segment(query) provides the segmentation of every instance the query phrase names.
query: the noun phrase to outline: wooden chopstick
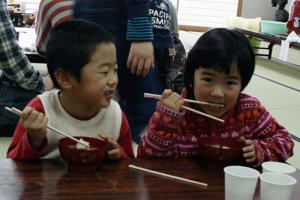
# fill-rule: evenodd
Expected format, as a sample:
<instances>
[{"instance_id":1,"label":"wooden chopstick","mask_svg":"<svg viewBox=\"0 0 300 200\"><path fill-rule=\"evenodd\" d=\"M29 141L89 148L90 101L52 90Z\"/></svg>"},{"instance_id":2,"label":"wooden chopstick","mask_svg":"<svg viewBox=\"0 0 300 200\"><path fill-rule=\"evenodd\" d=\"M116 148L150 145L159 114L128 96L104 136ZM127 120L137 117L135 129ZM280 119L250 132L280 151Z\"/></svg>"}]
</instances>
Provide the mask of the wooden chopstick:
<instances>
[{"instance_id":1,"label":"wooden chopstick","mask_svg":"<svg viewBox=\"0 0 300 200\"><path fill-rule=\"evenodd\" d=\"M69 138L85 146L86 147L90 148L90 146L88 142L80 140L77 139L68 134L61 131L49 125L47 125L47 128L59 134ZM17 116L21 116L24 113L18 109L14 107L10 108L6 106L5 109L13 113L19 115Z\"/></svg>"},{"instance_id":2,"label":"wooden chopstick","mask_svg":"<svg viewBox=\"0 0 300 200\"><path fill-rule=\"evenodd\" d=\"M186 183L195 185L203 187L208 187L208 184L206 183L196 181L180 177L164 173L148 169L141 167L139 167L135 165L129 164L131 165L128 165L129 168L144 172L154 175L167 178L172 179Z\"/></svg>"},{"instance_id":3,"label":"wooden chopstick","mask_svg":"<svg viewBox=\"0 0 300 200\"><path fill-rule=\"evenodd\" d=\"M209 105L219 107L224 107L224 106L220 104L212 103L201 101L189 99L183 99L184 102L192 103L196 104L205 105ZM154 94L150 93L144 93L144 97L149 98L154 98L158 100L162 99L161 98L161 95Z\"/></svg>"},{"instance_id":4,"label":"wooden chopstick","mask_svg":"<svg viewBox=\"0 0 300 200\"><path fill-rule=\"evenodd\" d=\"M196 110L186 106L182 105L182 108L189 111L193 112L197 114L202 115L209 118L213 119L220 122L224 123L224 120L213 116L203 112Z\"/></svg>"},{"instance_id":5,"label":"wooden chopstick","mask_svg":"<svg viewBox=\"0 0 300 200\"><path fill-rule=\"evenodd\" d=\"M207 117L220 122L224 123L224 120L221 119L216 117L200 111L194 109L186 106L182 105L182 108L186 110L190 111L203 116ZM144 93L144 97L148 98L152 98L160 100L161 96L161 95L152 94L148 93Z\"/></svg>"}]
</instances>

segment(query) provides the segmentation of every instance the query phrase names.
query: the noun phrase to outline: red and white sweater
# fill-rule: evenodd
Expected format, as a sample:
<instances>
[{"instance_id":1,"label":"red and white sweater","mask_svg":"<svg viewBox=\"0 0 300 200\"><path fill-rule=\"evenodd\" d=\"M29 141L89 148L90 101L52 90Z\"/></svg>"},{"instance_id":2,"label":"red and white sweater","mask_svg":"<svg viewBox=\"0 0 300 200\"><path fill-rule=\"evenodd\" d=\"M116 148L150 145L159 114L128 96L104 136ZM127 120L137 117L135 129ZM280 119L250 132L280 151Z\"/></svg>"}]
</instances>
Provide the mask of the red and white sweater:
<instances>
[{"instance_id":1,"label":"red and white sweater","mask_svg":"<svg viewBox=\"0 0 300 200\"><path fill-rule=\"evenodd\" d=\"M41 0L39 7L37 18L35 26L36 34L36 46L37 50L40 55L45 55L46 45L47 42L49 38L49 31L56 25L69 20L73 19L73 1L71 0Z\"/></svg>"},{"instance_id":2,"label":"red and white sweater","mask_svg":"<svg viewBox=\"0 0 300 200\"><path fill-rule=\"evenodd\" d=\"M46 92L33 99L28 105L28 106L32 107L38 111L44 113L48 118L48 124L56 128L73 136L84 136L98 138L101 131L117 141L121 148L121 157L122 159L130 157L133 158L134 156L133 152L131 134L126 116L121 110L117 102L112 100L109 106L100 110L98 114L89 119L85 119L75 118L66 112L61 104L58 96L59 92L58 90L51 90L53 91ZM18 124L13 136L12 141L7 153L7 157L22 160L29 160L41 158L53 158L60 157L58 149L58 142L63 136L59 135L48 129L46 137L39 149L34 149L29 142L27 133L20 120Z\"/></svg>"},{"instance_id":3,"label":"red and white sweater","mask_svg":"<svg viewBox=\"0 0 300 200\"><path fill-rule=\"evenodd\" d=\"M264 107L260 103L256 98L249 96L245 94L241 94L236 105L228 112L222 116L224 123L218 122L185 110L177 112L165 106L158 102L155 113L150 120L146 133L140 142L138 149L138 157L190 157L199 155L199 146L198 141L200 137L215 136L226 138L239 138L243 136L248 139L252 139L254 143L256 152L256 164L260 164L264 161L271 160L284 161L293 155L293 148L294 144L287 130L276 122L276 121Z\"/></svg>"}]
</instances>

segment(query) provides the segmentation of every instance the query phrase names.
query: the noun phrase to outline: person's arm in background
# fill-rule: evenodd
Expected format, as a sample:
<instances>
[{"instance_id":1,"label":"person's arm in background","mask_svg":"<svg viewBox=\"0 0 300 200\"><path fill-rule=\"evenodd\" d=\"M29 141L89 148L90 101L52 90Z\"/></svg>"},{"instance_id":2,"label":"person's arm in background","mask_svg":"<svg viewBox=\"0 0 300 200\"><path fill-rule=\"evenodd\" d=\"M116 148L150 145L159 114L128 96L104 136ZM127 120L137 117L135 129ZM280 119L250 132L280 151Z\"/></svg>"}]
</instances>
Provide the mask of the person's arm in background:
<instances>
[{"instance_id":1,"label":"person's arm in background","mask_svg":"<svg viewBox=\"0 0 300 200\"><path fill-rule=\"evenodd\" d=\"M149 16L149 0L126 0L127 7L128 11L128 18L127 31L126 40L132 41L128 58L127 65L131 70L131 72L137 75L141 75L146 76L151 68L154 67L154 50L152 42L153 38L153 29L151 20Z\"/></svg>"},{"instance_id":2,"label":"person's arm in background","mask_svg":"<svg viewBox=\"0 0 300 200\"><path fill-rule=\"evenodd\" d=\"M28 59L22 50L17 41L16 34L12 21L10 20L7 8L5 1L0 1L0 68L5 75L12 81L21 87L27 90L39 92L43 92L45 87L41 76L39 72L32 67Z\"/></svg>"},{"instance_id":3,"label":"person's arm in background","mask_svg":"<svg viewBox=\"0 0 300 200\"><path fill-rule=\"evenodd\" d=\"M69 20L73 19L73 1L71 0L50 0L52 1L41 0L36 20L35 28L36 34L36 47L37 51L41 56L45 56L46 42L47 44L50 29L56 25Z\"/></svg>"},{"instance_id":4,"label":"person's arm in background","mask_svg":"<svg viewBox=\"0 0 300 200\"><path fill-rule=\"evenodd\" d=\"M178 39L179 37L179 29L178 24L177 11L175 7L171 1L169 1L170 8L171 18L170 29L173 37L174 39L174 37Z\"/></svg>"}]
</instances>

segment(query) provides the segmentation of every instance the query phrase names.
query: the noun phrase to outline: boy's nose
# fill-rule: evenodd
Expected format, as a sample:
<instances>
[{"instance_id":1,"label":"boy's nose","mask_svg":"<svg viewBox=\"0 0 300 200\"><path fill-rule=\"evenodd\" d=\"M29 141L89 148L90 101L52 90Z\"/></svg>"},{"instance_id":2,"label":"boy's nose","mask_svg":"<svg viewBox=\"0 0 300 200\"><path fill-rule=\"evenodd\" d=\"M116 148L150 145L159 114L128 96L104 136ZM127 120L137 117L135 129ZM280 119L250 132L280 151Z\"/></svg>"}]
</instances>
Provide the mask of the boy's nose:
<instances>
[{"instance_id":1,"label":"boy's nose","mask_svg":"<svg viewBox=\"0 0 300 200\"><path fill-rule=\"evenodd\" d=\"M109 85L113 85L117 83L118 78L117 74L113 74L115 73L111 74L110 74L108 78L108 83Z\"/></svg>"},{"instance_id":2,"label":"boy's nose","mask_svg":"<svg viewBox=\"0 0 300 200\"><path fill-rule=\"evenodd\" d=\"M224 97L224 92L221 86L215 86L212 91L211 94L211 96L222 98L220 97Z\"/></svg>"}]
</instances>

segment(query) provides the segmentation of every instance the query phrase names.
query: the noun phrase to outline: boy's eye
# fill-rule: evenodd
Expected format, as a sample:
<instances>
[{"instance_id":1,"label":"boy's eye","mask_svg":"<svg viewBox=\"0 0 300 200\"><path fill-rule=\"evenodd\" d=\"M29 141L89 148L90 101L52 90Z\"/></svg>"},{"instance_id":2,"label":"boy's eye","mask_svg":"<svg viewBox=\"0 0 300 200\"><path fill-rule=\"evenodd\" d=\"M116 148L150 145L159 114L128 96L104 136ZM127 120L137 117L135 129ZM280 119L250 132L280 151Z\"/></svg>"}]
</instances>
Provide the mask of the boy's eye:
<instances>
[{"instance_id":1,"label":"boy's eye","mask_svg":"<svg viewBox=\"0 0 300 200\"><path fill-rule=\"evenodd\" d=\"M99 74L107 74L109 72L107 71L100 71Z\"/></svg>"}]
</instances>

